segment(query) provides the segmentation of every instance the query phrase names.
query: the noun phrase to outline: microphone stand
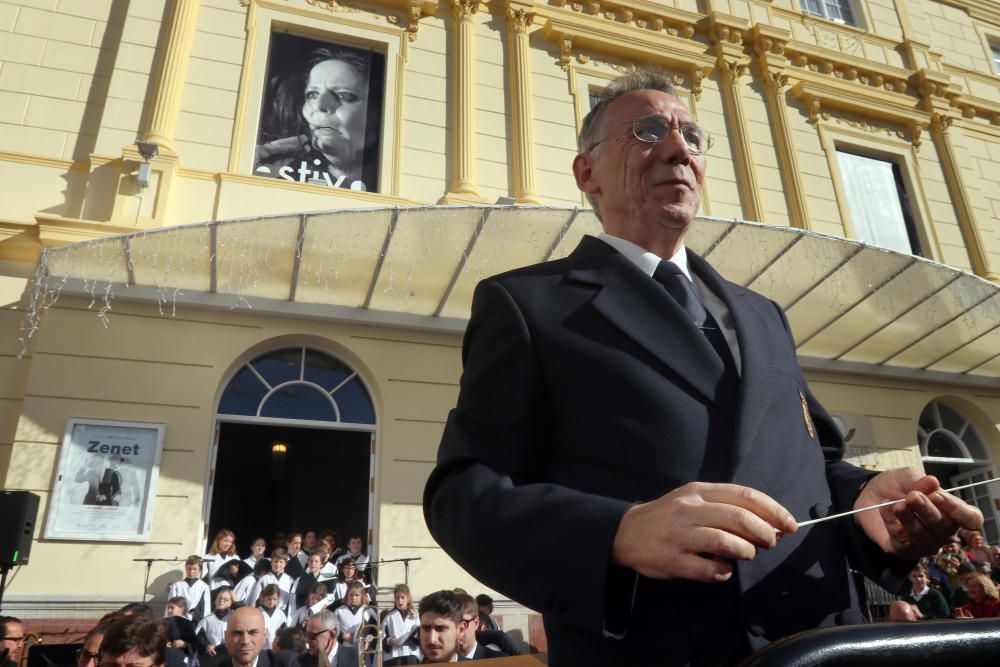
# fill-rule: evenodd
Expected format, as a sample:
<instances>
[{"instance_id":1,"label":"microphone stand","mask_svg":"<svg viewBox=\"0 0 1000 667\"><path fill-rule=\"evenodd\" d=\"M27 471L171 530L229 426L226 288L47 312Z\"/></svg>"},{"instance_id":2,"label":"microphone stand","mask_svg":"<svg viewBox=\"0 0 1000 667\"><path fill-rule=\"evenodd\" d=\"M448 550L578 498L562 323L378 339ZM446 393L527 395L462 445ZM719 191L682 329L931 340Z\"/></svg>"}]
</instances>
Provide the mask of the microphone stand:
<instances>
[{"instance_id":1,"label":"microphone stand","mask_svg":"<svg viewBox=\"0 0 1000 667\"><path fill-rule=\"evenodd\" d=\"M408 579L409 565L411 561L420 560L422 559L419 557L405 557L407 558L390 559L388 560L372 561L367 564L369 566L374 566L376 570L380 566L384 564L399 562L404 563L404 583L408 585Z\"/></svg>"},{"instance_id":2,"label":"microphone stand","mask_svg":"<svg viewBox=\"0 0 1000 667\"><path fill-rule=\"evenodd\" d=\"M142 592L141 601L145 604L148 587L148 583L153 562L164 562L175 563L183 561L185 559L171 558L133 558L133 562L146 562L145 577Z\"/></svg>"}]
</instances>

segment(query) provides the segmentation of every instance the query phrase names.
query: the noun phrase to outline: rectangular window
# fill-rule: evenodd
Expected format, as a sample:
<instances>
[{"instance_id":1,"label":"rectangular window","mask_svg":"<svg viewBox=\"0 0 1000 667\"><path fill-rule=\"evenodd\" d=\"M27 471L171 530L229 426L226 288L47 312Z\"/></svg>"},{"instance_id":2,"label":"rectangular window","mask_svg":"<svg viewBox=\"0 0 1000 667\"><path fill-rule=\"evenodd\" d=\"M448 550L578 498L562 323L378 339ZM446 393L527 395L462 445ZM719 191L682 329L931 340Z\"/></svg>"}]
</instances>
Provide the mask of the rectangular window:
<instances>
[{"instance_id":1,"label":"rectangular window","mask_svg":"<svg viewBox=\"0 0 1000 667\"><path fill-rule=\"evenodd\" d=\"M923 255L919 238L899 166L895 163L838 150L836 153L854 234L857 239L873 245L919 256Z\"/></svg>"},{"instance_id":2,"label":"rectangular window","mask_svg":"<svg viewBox=\"0 0 1000 667\"><path fill-rule=\"evenodd\" d=\"M281 32L273 32L271 36L253 167L254 175L324 186L374 192L379 192L379 180L386 57L377 51Z\"/></svg>"},{"instance_id":3,"label":"rectangular window","mask_svg":"<svg viewBox=\"0 0 1000 667\"><path fill-rule=\"evenodd\" d=\"M995 71L1000 76L1000 44L995 43L991 43L990 48L995 70Z\"/></svg>"},{"instance_id":4,"label":"rectangular window","mask_svg":"<svg viewBox=\"0 0 1000 667\"><path fill-rule=\"evenodd\" d=\"M855 11L852 4L852 0L800 0L801 11L825 18L832 21L853 25L858 25Z\"/></svg>"}]
</instances>

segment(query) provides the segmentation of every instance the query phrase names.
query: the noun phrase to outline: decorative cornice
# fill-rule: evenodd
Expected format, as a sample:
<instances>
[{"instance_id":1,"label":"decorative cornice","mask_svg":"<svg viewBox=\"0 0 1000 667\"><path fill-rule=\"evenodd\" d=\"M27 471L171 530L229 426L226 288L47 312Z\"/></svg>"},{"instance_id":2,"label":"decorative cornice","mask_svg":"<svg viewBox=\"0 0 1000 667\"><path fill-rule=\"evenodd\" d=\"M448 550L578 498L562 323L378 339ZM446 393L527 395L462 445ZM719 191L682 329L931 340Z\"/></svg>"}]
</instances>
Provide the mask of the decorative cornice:
<instances>
[{"instance_id":1,"label":"decorative cornice","mask_svg":"<svg viewBox=\"0 0 1000 667\"><path fill-rule=\"evenodd\" d=\"M692 91L698 96L702 79L715 67L715 59L706 49L704 43L694 40L698 15L643 2L616 2L612 3L593 3L585 8L566 5L536 5L535 10L537 16L544 21L541 34L560 49L559 65L567 70L575 55L579 63L623 61L616 69L628 69L631 63L654 62L664 67L685 73L692 79ZM678 24L681 19L691 21L682 25Z\"/></svg>"},{"instance_id":2,"label":"decorative cornice","mask_svg":"<svg viewBox=\"0 0 1000 667\"><path fill-rule=\"evenodd\" d=\"M995 0L936 0L941 4L952 6L961 9L974 18L991 23L996 26L1000 27L1000 7Z\"/></svg>"}]
</instances>

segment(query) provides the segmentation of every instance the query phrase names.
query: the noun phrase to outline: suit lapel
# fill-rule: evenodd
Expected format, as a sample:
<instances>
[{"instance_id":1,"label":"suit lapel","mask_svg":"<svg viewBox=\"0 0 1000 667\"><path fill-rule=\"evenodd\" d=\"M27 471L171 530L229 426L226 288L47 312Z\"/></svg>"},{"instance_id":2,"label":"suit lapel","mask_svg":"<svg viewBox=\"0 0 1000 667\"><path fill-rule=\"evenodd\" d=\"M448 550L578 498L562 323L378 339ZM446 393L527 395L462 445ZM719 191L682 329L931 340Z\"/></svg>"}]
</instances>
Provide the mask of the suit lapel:
<instances>
[{"instance_id":1,"label":"suit lapel","mask_svg":"<svg viewBox=\"0 0 1000 667\"><path fill-rule=\"evenodd\" d=\"M704 336L688 319L681 307L656 283L625 257L603 242L592 237L584 237L571 257L574 267L566 274L570 279L601 286L591 304L600 314L623 333L679 375L700 394L728 411L730 407L717 399L718 393L715 383L723 370L723 364Z\"/></svg>"},{"instance_id":2,"label":"suit lapel","mask_svg":"<svg viewBox=\"0 0 1000 667\"><path fill-rule=\"evenodd\" d=\"M730 311L735 325L741 358L741 375L738 402L736 448L731 470L735 471L740 460L747 455L769 411L775 393L777 352L774 339L768 332L773 331L766 314L759 311L762 300L751 298L748 290L725 280L701 257L689 251L689 262L702 280L723 300Z\"/></svg>"}]
</instances>

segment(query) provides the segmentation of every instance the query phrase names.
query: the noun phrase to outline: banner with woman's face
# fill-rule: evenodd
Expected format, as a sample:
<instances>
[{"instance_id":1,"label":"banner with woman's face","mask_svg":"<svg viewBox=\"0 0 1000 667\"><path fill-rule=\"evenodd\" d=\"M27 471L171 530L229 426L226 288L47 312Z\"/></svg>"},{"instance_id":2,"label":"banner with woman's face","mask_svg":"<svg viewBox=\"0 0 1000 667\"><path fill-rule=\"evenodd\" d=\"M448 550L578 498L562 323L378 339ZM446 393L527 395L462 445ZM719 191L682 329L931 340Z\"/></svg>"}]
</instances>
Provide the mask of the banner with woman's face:
<instances>
[{"instance_id":1,"label":"banner with woman's face","mask_svg":"<svg viewBox=\"0 0 1000 667\"><path fill-rule=\"evenodd\" d=\"M253 174L295 182L316 184L328 187L378 192L385 58L383 54L334 42L275 32L271 36Z\"/></svg>"}]
</instances>

